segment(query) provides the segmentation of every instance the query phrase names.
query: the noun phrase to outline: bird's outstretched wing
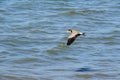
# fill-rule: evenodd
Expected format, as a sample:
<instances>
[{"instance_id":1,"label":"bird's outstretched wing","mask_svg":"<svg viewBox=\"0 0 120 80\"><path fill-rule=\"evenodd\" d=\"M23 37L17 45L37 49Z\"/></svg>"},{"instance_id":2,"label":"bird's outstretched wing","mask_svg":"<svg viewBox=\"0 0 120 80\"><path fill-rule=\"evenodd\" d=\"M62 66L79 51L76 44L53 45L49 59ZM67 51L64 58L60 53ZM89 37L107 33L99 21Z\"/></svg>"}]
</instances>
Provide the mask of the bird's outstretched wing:
<instances>
[{"instance_id":1,"label":"bird's outstretched wing","mask_svg":"<svg viewBox=\"0 0 120 80\"><path fill-rule=\"evenodd\" d=\"M76 37L72 37L74 38L68 38L67 45L69 46L70 45L75 41Z\"/></svg>"}]
</instances>

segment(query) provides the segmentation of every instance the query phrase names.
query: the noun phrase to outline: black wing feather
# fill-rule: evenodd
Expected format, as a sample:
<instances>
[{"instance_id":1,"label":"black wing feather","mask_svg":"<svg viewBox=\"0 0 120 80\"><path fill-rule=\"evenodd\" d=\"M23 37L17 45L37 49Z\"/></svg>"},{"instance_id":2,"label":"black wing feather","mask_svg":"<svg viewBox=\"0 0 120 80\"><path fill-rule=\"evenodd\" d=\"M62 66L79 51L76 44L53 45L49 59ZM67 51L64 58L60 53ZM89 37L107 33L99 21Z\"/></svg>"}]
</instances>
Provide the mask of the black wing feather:
<instances>
[{"instance_id":1,"label":"black wing feather","mask_svg":"<svg viewBox=\"0 0 120 80\"><path fill-rule=\"evenodd\" d=\"M70 45L75 41L76 37L72 37L74 38L69 38L67 42L67 45Z\"/></svg>"}]
</instances>

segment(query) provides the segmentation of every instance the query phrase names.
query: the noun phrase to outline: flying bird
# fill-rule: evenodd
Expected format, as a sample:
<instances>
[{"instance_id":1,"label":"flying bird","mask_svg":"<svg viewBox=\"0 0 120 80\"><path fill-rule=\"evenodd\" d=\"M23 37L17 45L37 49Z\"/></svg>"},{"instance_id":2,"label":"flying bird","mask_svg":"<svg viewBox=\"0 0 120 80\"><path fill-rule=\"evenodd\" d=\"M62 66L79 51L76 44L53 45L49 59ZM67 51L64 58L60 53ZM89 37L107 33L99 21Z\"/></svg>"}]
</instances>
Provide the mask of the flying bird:
<instances>
[{"instance_id":1,"label":"flying bird","mask_svg":"<svg viewBox=\"0 0 120 80\"><path fill-rule=\"evenodd\" d=\"M85 33L80 32L77 30L68 29L67 31L72 33L68 36L67 46L68 45L69 46L70 45L74 42L77 37L81 35L85 35Z\"/></svg>"}]
</instances>

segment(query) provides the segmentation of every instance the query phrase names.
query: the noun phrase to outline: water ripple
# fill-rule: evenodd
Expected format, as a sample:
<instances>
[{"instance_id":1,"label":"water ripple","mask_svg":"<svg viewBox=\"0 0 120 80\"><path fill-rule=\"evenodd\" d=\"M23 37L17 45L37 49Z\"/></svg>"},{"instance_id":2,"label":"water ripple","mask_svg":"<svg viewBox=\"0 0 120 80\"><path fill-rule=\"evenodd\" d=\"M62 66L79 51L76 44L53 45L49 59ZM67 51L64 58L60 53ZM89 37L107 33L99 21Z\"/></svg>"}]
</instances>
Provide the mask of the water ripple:
<instances>
[{"instance_id":1,"label":"water ripple","mask_svg":"<svg viewBox=\"0 0 120 80\"><path fill-rule=\"evenodd\" d=\"M120 22L119 18L120 16L119 1L107 0L98 0L100 1L94 0L80 0L82 1L76 0L20 0L1 0L0 3L0 42L0 63L1 61L0 70L0 79L5 80L57 80L72 80L87 79L94 80L98 79L105 80L109 79L110 80L119 80L120 64L119 66L120 57L119 59L120 53L120 47L119 49L120 40L119 36L120 32ZM65 32L68 29L77 29L81 31L86 33L86 36L82 36L78 37L74 43L70 47L66 46L67 38L69 35L69 33ZM88 66L91 68L85 68L81 66ZM78 70L78 72L75 71Z\"/></svg>"}]
</instances>

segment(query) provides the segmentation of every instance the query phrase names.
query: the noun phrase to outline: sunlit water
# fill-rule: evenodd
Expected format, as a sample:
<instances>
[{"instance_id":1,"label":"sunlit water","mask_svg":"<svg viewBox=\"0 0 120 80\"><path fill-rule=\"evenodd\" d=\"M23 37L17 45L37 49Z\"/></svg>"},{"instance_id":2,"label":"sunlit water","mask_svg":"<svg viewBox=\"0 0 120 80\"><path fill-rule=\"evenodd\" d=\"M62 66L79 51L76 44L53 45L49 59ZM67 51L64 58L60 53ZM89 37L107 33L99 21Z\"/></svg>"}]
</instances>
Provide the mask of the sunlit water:
<instances>
[{"instance_id":1,"label":"sunlit water","mask_svg":"<svg viewBox=\"0 0 120 80\"><path fill-rule=\"evenodd\" d=\"M120 0L0 0L0 80L84 80L119 80L120 78ZM65 31L68 29L76 29L86 33L86 36L80 36L70 47L66 46L67 36L70 34Z\"/></svg>"}]
</instances>

